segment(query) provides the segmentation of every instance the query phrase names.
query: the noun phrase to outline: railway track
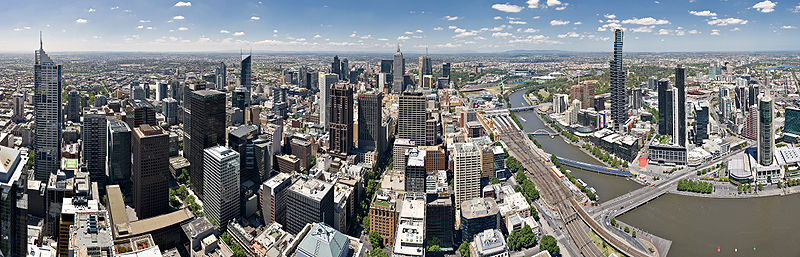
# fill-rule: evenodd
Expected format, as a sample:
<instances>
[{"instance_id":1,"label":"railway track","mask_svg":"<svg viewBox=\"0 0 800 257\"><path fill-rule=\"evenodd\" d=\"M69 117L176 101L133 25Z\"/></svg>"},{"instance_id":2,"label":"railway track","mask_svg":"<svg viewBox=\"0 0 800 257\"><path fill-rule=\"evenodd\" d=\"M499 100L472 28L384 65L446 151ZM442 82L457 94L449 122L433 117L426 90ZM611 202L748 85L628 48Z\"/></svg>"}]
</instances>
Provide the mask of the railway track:
<instances>
[{"instance_id":1,"label":"railway track","mask_svg":"<svg viewBox=\"0 0 800 257\"><path fill-rule=\"evenodd\" d=\"M495 128L499 131L498 135L508 148L508 152L520 161L526 169L526 176L534 182L539 189L541 198L555 208L564 224L568 235L571 240L569 247L573 247L581 256L600 257L605 256L589 237L587 232L591 229L597 233L613 246L628 256L650 256L644 252L626 243L621 239L614 236L589 216L579 205L570 191L550 169L546 164L550 161L533 149L532 144L525 134L512 125L499 124Z\"/></svg>"}]
</instances>

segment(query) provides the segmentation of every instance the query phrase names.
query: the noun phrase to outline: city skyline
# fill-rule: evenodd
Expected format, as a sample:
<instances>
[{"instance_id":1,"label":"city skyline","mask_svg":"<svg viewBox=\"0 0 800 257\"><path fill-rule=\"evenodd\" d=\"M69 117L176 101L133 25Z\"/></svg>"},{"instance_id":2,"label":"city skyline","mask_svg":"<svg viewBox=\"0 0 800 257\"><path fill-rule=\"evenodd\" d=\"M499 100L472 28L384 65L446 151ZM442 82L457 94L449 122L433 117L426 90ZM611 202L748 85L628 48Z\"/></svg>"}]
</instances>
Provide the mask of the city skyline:
<instances>
[{"instance_id":1,"label":"city skyline","mask_svg":"<svg viewBox=\"0 0 800 257\"><path fill-rule=\"evenodd\" d=\"M626 3L547 0L527 0L450 4L445 2L427 3L420 0L402 4L381 2L368 3L317 1L303 1L296 2L243 1L225 4L201 1L177 1L163 2L147 1L102 3L87 1L66 3L46 1L6 9L1 13L9 19L0 23L0 30L5 34L0 41L6 52L28 52L37 32L43 31L50 51L177 52L221 51L232 52L239 49L273 52L305 52L311 49L316 52L388 52L400 45L405 53L423 53L426 49L440 53L474 52L485 53L521 50L607 51L615 28L623 28L626 33L626 52L675 51L800 51L791 43L800 39L795 18L800 14L800 3L764 1L661 2L656 1L618 8Z\"/></svg>"}]
</instances>

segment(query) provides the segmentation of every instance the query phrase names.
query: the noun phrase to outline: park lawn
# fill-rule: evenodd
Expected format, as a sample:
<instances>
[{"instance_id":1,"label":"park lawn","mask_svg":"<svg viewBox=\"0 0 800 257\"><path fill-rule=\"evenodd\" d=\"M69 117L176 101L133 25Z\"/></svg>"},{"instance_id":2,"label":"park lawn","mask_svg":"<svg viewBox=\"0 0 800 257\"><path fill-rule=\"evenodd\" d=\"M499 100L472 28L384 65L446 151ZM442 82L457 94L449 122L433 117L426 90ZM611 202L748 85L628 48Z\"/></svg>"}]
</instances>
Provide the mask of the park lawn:
<instances>
[{"instance_id":1,"label":"park lawn","mask_svg":"<svg viewBox=\"0 0 800 257\"><path fill-rule=\"evenodd\" d=\"M594 232L591 230L589 230L588 234L591 239L594 243L601 251L605 256L609 256L613 253L617 256L625 256L617 250L607 243Z\"/></svg>"}]
</instances>

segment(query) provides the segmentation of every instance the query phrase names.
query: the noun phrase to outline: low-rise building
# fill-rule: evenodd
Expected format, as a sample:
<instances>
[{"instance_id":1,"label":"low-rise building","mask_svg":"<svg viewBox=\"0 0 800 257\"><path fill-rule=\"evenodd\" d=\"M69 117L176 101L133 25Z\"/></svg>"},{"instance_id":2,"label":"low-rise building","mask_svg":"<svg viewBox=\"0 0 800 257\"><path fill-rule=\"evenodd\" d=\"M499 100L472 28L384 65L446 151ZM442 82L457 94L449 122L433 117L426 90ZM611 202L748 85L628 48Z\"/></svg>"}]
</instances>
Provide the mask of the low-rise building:
<instances>
[{"instance_id":1,"label":"low-rise building","mask_svg":"<svg viewBox=\"0 0 800 257\"><path fill-rule=\"evenodd\" d=\"M501 232L496 229L487 229L476 235L474 241L470 245L470 257L505 257L509 256L509 249Z\"/></svg>"},{"instance_id":2,"label":"low-rise building","mask_svg":"<svg viewBox=\"0 0 800 257\"><path fill-rule=\"evenodd\" d=\"M398 215L397 202L397 193L387 189L379 189L376 193L370 206L369 215L369 231L378 233L383 240L383 245L393 245L396 232L396 228Z\"/></svg>"},{"instance_id":3,"label":"low-rise building","mask_svg":"<svg viewBox=\"0 0 800 257\"><path fill-rule=\"evenodd\" d=\"M425 235L425 202L424 194L418 193L408 193L402 201L398 220L397 231L393 248L394 256L403 257L420 257L425 255L425 247L424 243Z\"/></svg>"},{"instance_id":4,"label":"low-rise building","mask_svg":"<svg viewBox=\"0 0 800 257\"><path fill-rule=\"evenodd\" d=\"M358 238L351 237L344 234L323 223L308 223L297 234L296 238L283 252L283 256L290 257L361 257L363 245Z\"/></svg>"}]
</instances>

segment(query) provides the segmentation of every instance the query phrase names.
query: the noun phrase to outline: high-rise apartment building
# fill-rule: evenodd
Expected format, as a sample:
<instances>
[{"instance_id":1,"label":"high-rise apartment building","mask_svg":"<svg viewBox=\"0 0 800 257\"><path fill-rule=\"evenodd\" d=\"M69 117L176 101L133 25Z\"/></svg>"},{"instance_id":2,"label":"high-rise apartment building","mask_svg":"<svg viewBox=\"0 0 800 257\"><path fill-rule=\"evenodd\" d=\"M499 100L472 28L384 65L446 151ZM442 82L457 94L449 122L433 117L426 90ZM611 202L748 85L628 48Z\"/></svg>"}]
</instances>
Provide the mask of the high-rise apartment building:
<instances>
[{"instance_id":1,"label":"high-rise apartment building","mask_svg":"<svg viewBox=\"0 0 800 257\"><path fill-rule=\"evenodd\" d=\"M292 185L291 175L287 173L279 173L261 184L259 195L260 195L261 209L262 216L265 223L263 224L268 224L275 222L284 225L286 224L286 209L287 205L286 198L287 188Z\"/></svg>"},{"instance_id":2,"label":"high-rise apartment building","mask_svg":"<svg viewBox=\"0 0 800 257\"><path fill-rule=\"evenodd\" d=\"M254 125L243 125L233 129L229 134L228 132L227 140L229 148L239 153L240 159L239 161L240 165L239 175L240 173L240 181L244 181L251 180L257 183L261 182L259 173L257 169L256 161L255 140L257 139L258 131L258 127Z\"/></svg>"},{"instance_id":3,"label":"high-rise apartment building","mask_svg":"<svg viewBox=\"0 0 800 257\"><path fill-rule=\"evenodd\" d=\"M218 145L204 149L203 159L204 193L206 197L203 202L206 215L211 219L215 220L220 227L224 227L231 220L239 216L240 212L240 196L239 153L223 146Z\"/></svg>"},{"instance_id":4,"label":"high-rise apartment building","mask_svg":"<svg viewBox=\"0 0 800 257\"><path fill-rule=\"evenodd\" d=\"M772 97L766 93L762 93L758 98L759 99L758 104L758 142L757 151L758 161L760 165L767 166L774 164L775 145L774 116L774 103Z\"/></svg>"},{"instance_id":5,"label":"high-rise apartment building","mask_svg":"<svg viewBox=\"0 0 800 257\"><path fill-rule=\"evenodd\" d=\"M613 124L614 131L622 131L623 128L628 118L627 97L625 93L626 89L626 75L623 69L622 53L623 43L623 33L622 29L614 29L614 47L613 60L610 61L610 76L611 110L611 117Z\"/></svg>"},{"instance_id":6,"label":"high-rise apartment building","mask_svg":"<svg viewBox=\"0 0 800 257\"><path fill-rule=\"evenodd\" d=\"M570 98L572 99L579 100L581 104L579 108L584 109L593 108L594 98L594 82L590 81L585 81L581 84L571 86L571 93Z\"/></svg>"},{"instance_id":7,"label":"high-rise apartment building","mask_svg":"<svg viewBox=\"0 0 800 257\"><path fill-rule=\"evenodd\" d=\"M460 203L480 196L481 191L480 186L481 171L482 167L481 162L481 153L477 146L472 143L456 143L452 154L454 174L454 186L455 202ZM460 204L455 205L460 207Z\"/></svg>"},{"instance_id":8,"label":"high-rise apartment building","mask_svg":"<svg viewBox=\"0 0 800 257\"><path fill-rule=\"evenodd\" d=\"M427 101L424 95L420 92L412 92L403 92L399 99L398 122L398 138L403 138L412 140L417 145L424 145L426 141L425 134L425 130L427 117L426 106Z\"/></svg>"},{"instance_id":9,"label":"high-rise apartment building","mask_svg":"<svg viewBox=\"0 0 800 257\"><path fill-rule=\"evenodd\" d=\"M709 103L706 101L701 101L695 105L695 127L694 125L695 135L694 142L696 146L701 146L704 140L709 138L708 132L709 120Z\"/></svg>"},{"instance_id":10,"label":"high-rise apartment building","mask_svg":"<svg viewBox=\"0 0 800 257\"><path fill-rule=\"evenodd\" d=\"M154 147L157 146L166 146L169 142L169 134L164 131L161 127L144 124L133 129L133 137L131 145L132 149L132 167L131 177L133 184L133 205L139 219L144 219L160 215L169 211L169 176L168 172L169 166L169 151L168 147Z\"/></svg>"},{"instance_id":11,"label":"high-rise apartment building","mask_svg":"<svg viewBox=\"0 0 800 257\"><path fill-rule=\"evenodd\" d=\"M400 50L399 45L396 52L393 56L392 75L393 82L392 80L392 88L391 92L397 94L402 93L405 89L404 79L405 71L405 60Z\"/></svg>"},{"instance_id":12,"label":"high-rise apartment building","mask_svg":"<svg viewBox=\"0 0 800 257\"><path fill-rule=\"evenodd\" d=\"M349 83L344 82L334 84L331 88L330 109L331 120L330 123L330 149L331 153L343 158L349 154L353 146L353 135L354 131L353 122L353 88Z\"/></svg>"},{"instance_id":13,"label":"high-rise apartment building","mask_svg":"<svg viewBox=\"0 0 800 257\"><path fill-rule=\"evenodd\" d=\"M203 153L206 148L218 145L224 145L226 136L225 129L226 116L225 109L225 94L216 90L206 90L197 90L192 92L189 99L191 111L189 118L189 126L187 131L190 136L188 156L187 158L191 165L191 185L193 190L203 200L204 180Z\"/></svg>"},{"instance_id":14,"label":"high-rise apartment building","mask_svg":"<svg viewBox=\"0 0 800 257\"><path fill-rule=\"evenodd\" d=\"M685 72L685 68L679 65L675 70L675 88L677 89L676 108L677 106L676 119L677 128L676 133L678 134L674 136L678 141L678 146L686 146L687 138L688 136L686 128L686 103L685 80L686 77Z\"/></svg>"},{"instance_id":15,"label":"high-rise apartment building","mask_svg":"<svg viewBox=\"0 0 800 257\"><path fill-rule=\"evenodd\" d=\"M177 115L178 111L178 103L176 99L169 97L171 98L166 98L162 100L162 113L165 117L165 119L166 123L170 126L179 124L178 123Z\"/></svg>"},{"instance_id":16,"label":"high-rise apartment building","mask_svg":"<svg viewBox=\"0 0 800 257\"><path fill-rule=\"evenodd\" d=\"M107 181L106 171L107 137L107 122L105 112L99 109L93 108L86 108L84 111L84 118L81 129L82 149L82 157L90 176L92 182L96 182L103 188Z\"/></svg>"},{"instance_id":17,"label":"high-rise apartment building","mask_svg":"<svg viewBox=\"0 0 800 257\"><path fill-rule=\"evenodd\" d=\"M672 129L673 119L672 105L673 99L671 87L668 79L662 79L658 81L657 99L658 97L658 134L663 135L673 135Z\"/></svg>"},{"instance_id":18,"label":"high-rise apartment building","mask_svg":"<svg viewBox=\"0 0 800 257\"><path fill-rule=\"evenodd\" d=\"M131 128L137 127L143 124L147 124L151 126L156 126L157 124L155 113L155 107L149 102L145 100L132 100L126 107L126 121Z\"/></svg>"},{"instance_id":19,"label":"high-rise apartment building","mask_svg":"<svg viewBox=\"0 0 800 257\"><path fill-rule=\"evenodd\" d=\"M404 174L405 176L405 192L418 192L422 193L425 192L426 186L427 171L425 165L426 151L415 148L410 148L405 152L406 166Z\"/></svg>"},{"instance_id":20,"label":"high-rise apartment building","mask_svg":"<svg viewBox=\"0 0 800 257\"><path fill-rule=\"evenodd\" d=\"M338 56L337 54L336 57L335 55L331 64L331 73L335 74L337 75L337 79L339 79L341 75L341 66L342 64Z\"/></svg>"},{"instance_id":21,"label":"high-rise apartment building","mask_svg":"<svg viewBox=\"0 0 800 257\"><path fill-rule=\"evenodd\" d=\"M382 125L383 117L382 112L383 93L375 90L371 90L358 95L359 100L358 121L358 147L360 150L371 151L376 151L379 155L384 148L383 143L384 145L385 130Z\"/></svg>"},{"instance_id":22,"label":"high-rise apartment building","mask_svg":"<svg viewBox=\"0 0 800 257\"><path fill-rule=\"evenodd\" d=\"M419 59L419 64L418 68L419 70L418 84L422 85L423 83L423 78L427 75L433 75L432 63L430 57L426 55L427 56L420 56Z\"/></svg>"},{"instance_id":23,"label":"high-rise apartment building","mask_svg":"<svg viewBox=\"0 0 800 257\"><path fill-rule=\"evenodd\" d=\"M34 151L34 176L36 180L45 181L49 179L51 173L54 173L60 166L62 127L61 90L62 82L62 69L61 65L55 64L51 58L44 51L40 39L40 49L35 52L34 79L34 93L33 97L34 107L34 141L33 145Z\"/></svg>"}]
</instances>

